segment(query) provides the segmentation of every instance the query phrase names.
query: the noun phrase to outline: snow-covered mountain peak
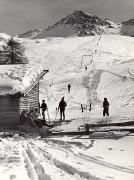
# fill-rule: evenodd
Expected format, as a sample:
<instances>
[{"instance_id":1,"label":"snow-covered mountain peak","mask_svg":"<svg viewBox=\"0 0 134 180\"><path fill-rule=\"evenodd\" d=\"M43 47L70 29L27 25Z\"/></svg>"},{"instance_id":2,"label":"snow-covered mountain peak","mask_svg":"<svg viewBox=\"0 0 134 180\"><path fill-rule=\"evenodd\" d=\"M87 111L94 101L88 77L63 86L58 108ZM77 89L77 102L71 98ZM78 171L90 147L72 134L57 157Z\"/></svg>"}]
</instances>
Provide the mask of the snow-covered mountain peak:
<instances>
[{"instance_id":1,"label":"snow-covered mountain peak","mask_svg":"<svg viewBox=\"0 0 134 180\"><path fill-rule=\"evenodd\" d=\"M100 18L100 17L84 13L83 11L79 11L77 10L75 11L71 14L70 14L53 25L56 26L60 24L66 24L74 26L74 24L81 25L87 24L88 26L89 24L92 25L90 24L95 25L110 25L110 22L105 19ZM49 31L49 28L48 29Z\"/></svg>"},{"instance_id":2,"label":"snow-covered mountain peak","mask_svg":"<svg viewBox=\"0 0 134 180\"><path fill-rule=\"evenodd\" d=\"M91 15L82 11L77 10L63 18L58 21L53 25L52 26L48 26L44 31L38 34L35 38L39 38L54 37L61 37L78 36L90 36L98 34L103 34L107 33L107 28L115 28L114 24L116 24L106 18L104 19L94 15Z\"/></svg>"}]
</instances>

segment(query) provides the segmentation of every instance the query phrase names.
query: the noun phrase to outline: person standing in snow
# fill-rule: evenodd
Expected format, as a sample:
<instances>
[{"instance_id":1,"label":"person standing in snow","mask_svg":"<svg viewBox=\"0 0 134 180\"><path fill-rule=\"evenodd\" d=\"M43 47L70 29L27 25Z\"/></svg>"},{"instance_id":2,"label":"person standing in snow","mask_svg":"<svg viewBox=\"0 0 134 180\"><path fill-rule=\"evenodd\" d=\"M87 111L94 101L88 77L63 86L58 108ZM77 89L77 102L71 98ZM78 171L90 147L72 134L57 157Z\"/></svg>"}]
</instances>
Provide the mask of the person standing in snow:
<instances>
[{"instance_id":1,"label":"person standing in snow","mask_svg":"<svg viewBox=\"0 0 134 180\"><path fill-rule=\"evenodd\" d=\"M91 111L92 107L91 102L89 105L89 111Z\"/></svg>"},{"instance_id":2,"label":"person standing in snow","mask_svg":"<svg viewBox=\"0 0 134 180\"><path fill-rule=\"evenodd\" d=\"M45 112L48 108L46 102L45 104L45 100L42 100L42 103L40 107L42 110L42 116L45 121Z\"/></svg>"},{"instance_id":3,"label":"person standing in snow","mask_svg":"<svg viewBox=\"0 0 134 180\"><path fill-rule=\"evenodd\" d=\"M81 110L83 114L83 105L81 103Z\"/></svg>"},{"instance_id":4,"label":"person standing in snow","mask_svg":"<svg viewBox=\"0 0 134 180\"><path fill-rule=\"evenodd\" d=\"M87 71L87 65L85 68L85 71Z\"/></svg>"},{"instance_id":5,"label":"person standing in snow","mask_svg":"<svg viewBox=\"0 0 134 180\"><path fill-rule=\"evenodd\" d=\"M109 116L109 103L107 99L108 98L104 98L103 105L103 116L106 116L104 115Z\"/></svg>"},{"instance_id":6,"label":"person standing in snow","mask_svg":"<svg viewBox=\"0 0 134 180\"><path fill-rule=\"evenodd\" d=\"M62 116L63 116L63 120L65 120L65 109L67 105L68 104L64 101L64 97L63 96L60 102L59 101L58 112L60 109L60 120L62 120Z\"/></svg>"},{"instance_id":7,"label":"person standing in snow","mask_svg":"<svg viewBox=\"0 0 134 180\"><path fill-rule=\"evenodd\" d=\"M68 93L70 93L70 90L71 86L72 85L68 84Z\"/></svg>"}]
</instances>

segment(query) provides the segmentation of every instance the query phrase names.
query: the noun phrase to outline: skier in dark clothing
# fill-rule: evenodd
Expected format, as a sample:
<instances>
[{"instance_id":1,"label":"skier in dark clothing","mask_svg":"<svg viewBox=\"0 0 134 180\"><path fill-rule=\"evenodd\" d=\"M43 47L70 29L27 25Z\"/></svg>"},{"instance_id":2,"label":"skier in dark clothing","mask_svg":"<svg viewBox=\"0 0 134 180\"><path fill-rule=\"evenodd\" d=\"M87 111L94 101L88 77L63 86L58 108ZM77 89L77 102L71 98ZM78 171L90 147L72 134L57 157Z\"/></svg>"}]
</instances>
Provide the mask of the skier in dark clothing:
<instances>
[{"instance_id":1,"label":"skier in dark clothing","mask_svg":"<svg viewBox=\"0 0 134 180\"><path fill-rule=\"evenodd\" d=\"M92 106L90 102L89 107L89 111L93 110L92 109Z\"/></svg>"},{"instance_id":2,"label":"skier in dark clothing","mask_svg":"<svg viewBox=\"0 0 134 180\"><path fill-rule=\"evenodd\" d=\"M108 98L104 98L103 105L103 116L107 115L108 117L109 115L109 103L107 99Z\"/></svg>"},{"instance_id":3,"label":"skier in dark clothing","mask_svg":"<svg viewBox=\"0 0 134 180\"><path fill-rule=\"evenodd\" d=\"M45 121L45 112L48 108L46 102L45 104L45 100L42 100L42 103L40 107L42 110L42 116Z\"/></svg>"},{"instance_id":4,"label":"skier in dark clothing","mask_svg":"<svg viewBox=\"0 0 134 180\"><path fill-rule=\"evenodd\" d=\"M81 103L81 110L83 114L83 105Z\"/></svg>"},{"instance_id":5,"label":"skier in dark clothing","mask_svg":"<svg viewBox=\"0 0 134 180\"><path fill-rule=\"evenodd\" d=\"M65 101L64 102L64 97L62 97L61 101L59 102L58 111L60 108L60 120L62 120L62 114L63 116L63 120L65 120L65 108L67 105Z\"/></svg>"},{"instance_id":6,"label":"skier in dark clothing","mask_svg":"<svg viewBox=\"0 0 134 180\"><path fill-rule=\"evenodd\" d=\"M68 84L68 93L70 93L70 90L71 86L72 85Z\"/></svg>"}]
</instances>

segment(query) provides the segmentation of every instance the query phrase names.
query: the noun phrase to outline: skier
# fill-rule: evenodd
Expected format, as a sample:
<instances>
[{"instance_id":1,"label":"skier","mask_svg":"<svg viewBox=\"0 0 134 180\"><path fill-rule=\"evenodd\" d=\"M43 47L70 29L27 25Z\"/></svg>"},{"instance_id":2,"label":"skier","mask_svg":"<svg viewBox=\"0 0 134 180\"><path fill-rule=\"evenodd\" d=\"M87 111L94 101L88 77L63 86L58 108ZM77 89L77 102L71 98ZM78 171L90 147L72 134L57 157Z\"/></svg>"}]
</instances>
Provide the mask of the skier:
<instances>
[{"instance_id":1,"label":"skier","mask_svg":"<svg viewBox=\"0 0 134 180\"><path fill-rule=\"evenodd\" d=\"M45 112L48 108L46 102L45 104L45 100L42 100L42 103L40 107L42 110L42 116L45 121Z\"/></svg>"},{"instance_id":2,"label":"skier","mask_svg":"<svg viewBox=\"0 0 134 180\"><path fill-rule=\"evenodd\" d=\"M92 107L90 102L89 107L89 111L91 111Z\"/></svg>"},{"instance_id":3,"label":"skier","mask_svg":"<svg viewBox=\"0 0 134 180\"><path fill-rule=\"evenodd\" d=\"M106 116L104 115L109 116L109 103L107 99L108 98L104 98L103 105L103 116Z\"/></svg>"},{"instance_id":4,"label":"skier","mask_svg":"<svg viewBox=\"0 0 134 180\"><path fill-rule=\"evenodd\" d=\"M81 103L81 110L83 114L83 105Z\"/></svg>"},{"instance_id":5,"label":"skier","mask_svg":"<svg viewBox=\"0 0 134 180\"><path fill-rule=\"evenodd\" d=\"M71 86L72 85L68 84L68 93L70 93L70 90Z\"/></svg>"},{"instance_id":6,"label":"skier","mask_svg":"<svg viewBox=\"0 0 134 180\"><path fill-rule=\"evenodd\" d=\"M60 108L60 120L62 120L62 114L63 116L63 120L65 120L65 108L67 105L65 101L64 102L64 97L62 97L61 101L59 102L58 111Z\"/></svg>"}]
</instances>

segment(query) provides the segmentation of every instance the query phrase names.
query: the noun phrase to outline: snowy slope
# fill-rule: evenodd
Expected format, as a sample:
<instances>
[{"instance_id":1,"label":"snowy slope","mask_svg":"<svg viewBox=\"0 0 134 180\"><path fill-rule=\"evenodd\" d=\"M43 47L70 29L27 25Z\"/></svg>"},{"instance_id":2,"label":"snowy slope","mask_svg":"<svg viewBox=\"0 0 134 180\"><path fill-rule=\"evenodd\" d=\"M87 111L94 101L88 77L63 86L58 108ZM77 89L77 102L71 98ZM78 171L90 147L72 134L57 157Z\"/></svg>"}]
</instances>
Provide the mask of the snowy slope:
<instances>
[{"instance_id":1,"label":"snowy slope","mask_svg":"<svg viewBox=\"0 0 134 180\"><path fill-rule=\"evenodd\" d=\"M59 100L64 96L67 103L66 119L72 119L71 123L64 122L63 125L51 130L66 131L78 130L79 125L86 123L102 122L106 119L102 117L102 102L104 97L107 97L110 103L110 116L109 120L114 121L124 121L133 120L133 113L134 105L133 101L134 77L134 39L131 37L112 35L105 35L101 36L90 37L56 38L49 38L37 41L35 40L21 40L24 44L26 48L26 54L29 59L31 64L36 63L40 65L45 69L49 69L49 72L40 83L40 101L44 98L48 105L49 114L52 121L55 117L55 109L58 105ZM0 152L1 156L0 161L0 179L5 180L78 180L125 180L134 179L134 158L133 147L134 141L133 134L126 132L104 133L94 133L89 136L67 136L43 138L38 137L38 133L31 137L30 134L25 134L24 137L18 136L17 134L12 137L5 137L9 132L4 135L0 135ZM86 104L91 101L93 108L91 113L81 113L80 108L80 103ZM71 93L67 93L67 85L71 83ZM87 71L84 70L87 65ZM58 114L57 119L60 118Z\"/></svg>"},{"instance_id":2,"label":"snowy slope","mask_svg":"<svg viewBox=\"0 0 134 180\"><path fill-rule=\"evenodd\" d=\"M27 50L26 53L31 62L36 62L49 69L49 73L45 77L44 81L41 82L41 87L40 92L41 94L40 99L45 98L50 108L50 112L53 111L51 115L54 119L55 110L62 96L64 96L68 104L68 112L67 119L74 118L79 118L84 116L80 111L80 104L87 104L87 101L92 103L93 109L90 116L94 118L96 116L99 120L102 115L102 103L104 97L108 97L110 104L110 111L111 119L118 121L122 120L127 120L129 116L132 121L133 115L133 92L134 86L133 79L127 71L129 70L133 75L134 55L134 39L130 37L121 36L117 35L105 35L101 36L90 37L58 38L50 38L38 41L41 43L37 43L33 40L23 40ZM67 92L67 86L70 82L72 86L70 95ZM88 71L85 71L85 66L88 66ZM76 115L74 109L78 111ZM124 75L127 78L123 79ZM80 67L82 62L82 68Z\"/></svg>"}]
</instances>

